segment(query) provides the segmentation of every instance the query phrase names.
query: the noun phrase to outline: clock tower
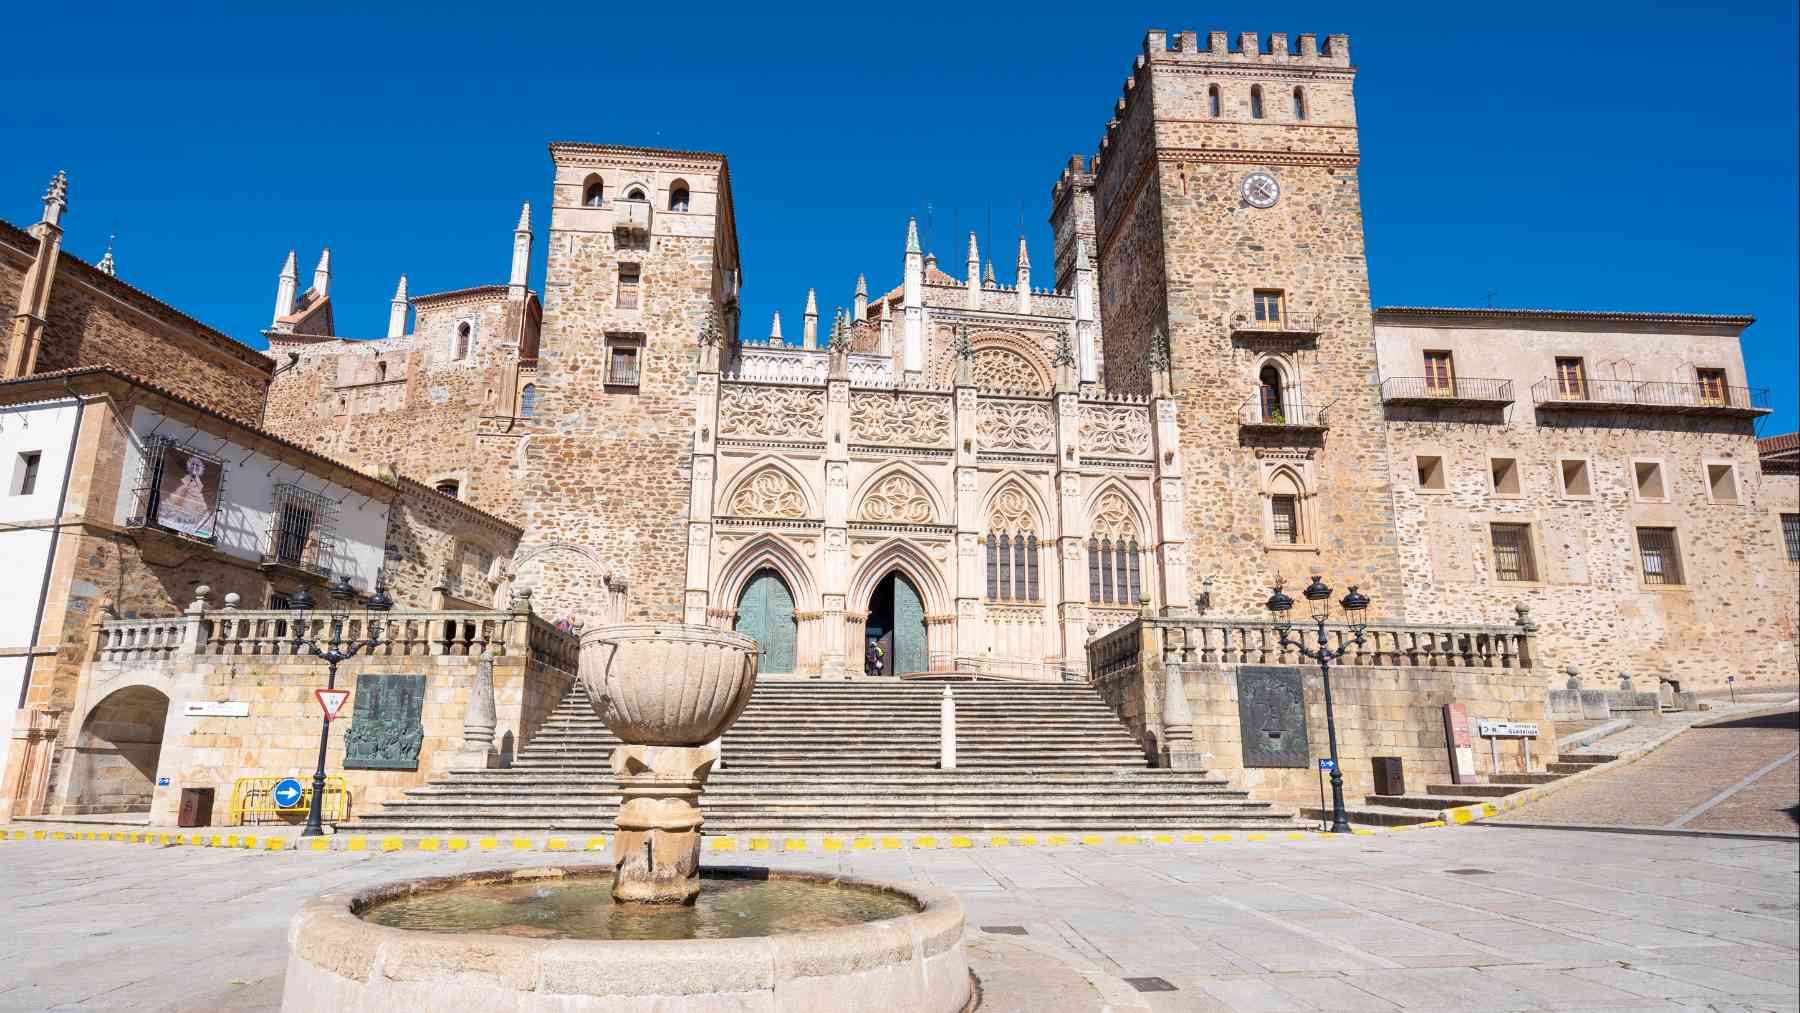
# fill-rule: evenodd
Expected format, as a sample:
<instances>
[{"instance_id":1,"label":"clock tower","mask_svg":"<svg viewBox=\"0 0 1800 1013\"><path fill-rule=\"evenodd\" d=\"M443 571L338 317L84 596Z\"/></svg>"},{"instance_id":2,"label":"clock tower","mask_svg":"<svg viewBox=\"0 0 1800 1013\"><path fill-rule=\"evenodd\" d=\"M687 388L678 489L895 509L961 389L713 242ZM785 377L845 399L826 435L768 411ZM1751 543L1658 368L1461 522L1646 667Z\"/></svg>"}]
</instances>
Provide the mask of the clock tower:
<instances>
[{"instance_id":1,"label":"clock tower","mask_svg":"<svg viewBox=\"0 0 1800 1013\"><path fill-rule=\"evenodd\" d=\"M1181 502L1162 505L1185 513L1191 597L1212 577L1212 608L1231 614L1257 614L1277 573L1297 587L1316 572L1338 587L1357 582L1390 615L1404 615L1376 359L1358 184L1358 143L1347 36L1241 35L1150 32L1117 101L1092 167L1096 260L1100 275L1105 385L1115 392L1150 393L1157 348L1165 337L1186 465Z\"/></svg>"}]
</instances>

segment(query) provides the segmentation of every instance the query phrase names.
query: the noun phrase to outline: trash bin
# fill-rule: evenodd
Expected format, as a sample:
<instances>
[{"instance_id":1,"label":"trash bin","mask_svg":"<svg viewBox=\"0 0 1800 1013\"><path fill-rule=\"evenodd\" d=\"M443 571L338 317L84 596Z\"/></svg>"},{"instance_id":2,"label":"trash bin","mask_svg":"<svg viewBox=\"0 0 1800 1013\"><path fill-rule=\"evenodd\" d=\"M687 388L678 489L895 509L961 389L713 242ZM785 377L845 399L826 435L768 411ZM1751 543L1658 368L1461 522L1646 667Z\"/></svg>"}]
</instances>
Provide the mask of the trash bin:
<instances>
[{"instance_id":1,"label":"trash bin","mask_svg":"<svg viewBox=\"0 0 1800 1013\"><path fill-rule=\"evenodd\" d=\"M1389 756L1372 757L1374 781L1374 795L1397 796L1405 794L1402 758Z\"/></svg>"},{"instance_id":2,"label":"trash bin","mask_svg":"<svg viewBox=\"0 0 1800 1013\"><path fill-rule=\"evenodd\" d=\"M211 816L215 790L211 788L183 788L181 792L177 826L185 828L206 827L211 825Z\"/></svg>"}]
</instances>

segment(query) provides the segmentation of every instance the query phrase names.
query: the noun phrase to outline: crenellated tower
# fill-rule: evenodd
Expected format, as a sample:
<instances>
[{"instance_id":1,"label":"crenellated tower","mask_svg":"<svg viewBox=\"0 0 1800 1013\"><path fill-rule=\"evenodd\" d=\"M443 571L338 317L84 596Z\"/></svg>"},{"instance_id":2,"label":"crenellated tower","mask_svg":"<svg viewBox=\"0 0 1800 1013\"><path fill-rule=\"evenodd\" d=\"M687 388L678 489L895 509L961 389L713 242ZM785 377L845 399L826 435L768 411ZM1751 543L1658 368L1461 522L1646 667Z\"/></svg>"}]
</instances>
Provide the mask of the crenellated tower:
<instances>
[{"instance_id":1,"label":"crenellated tower","mask_svg":"<svg viewBox=\"0 0 1800 1013\"><path fill-rule=\"evenodd\" d=\"M1180 406L1182 446L1191 462L1186 487L1163 490L1161 508L1184 510L1190 535L1188 569L1194 597L1211 575L1214 607L1246 615L1256 612L1275 573L1302 583L1314 571L1374 594L1384 615L1404 615L1380 404L1374 384L1376 359L1357 175L1358 142L1347 37L1243 33L1233 46L1225 33L1151 31L1116 102L1089 176L1074 159L1055 186L1059 286L1076 265L1062 251L1084 237L1083 200L1091 192L1095 256L1105 337L1100 371L1109 390L1147 393L1167 382Z\"/></svg>"}]
</instances>

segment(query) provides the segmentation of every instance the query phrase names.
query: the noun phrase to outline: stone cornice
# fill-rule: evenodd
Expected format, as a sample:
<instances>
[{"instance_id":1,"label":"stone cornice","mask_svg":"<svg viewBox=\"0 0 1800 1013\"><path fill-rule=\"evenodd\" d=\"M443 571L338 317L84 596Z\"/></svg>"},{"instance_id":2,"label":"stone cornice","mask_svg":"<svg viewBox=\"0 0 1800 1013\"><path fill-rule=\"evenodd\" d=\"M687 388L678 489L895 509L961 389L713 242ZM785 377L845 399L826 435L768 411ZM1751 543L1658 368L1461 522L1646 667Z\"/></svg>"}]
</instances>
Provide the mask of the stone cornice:
<instances>
[{"instance_id":1,"label":"stone cornice","mask_svg":"<svg viewBox=\"0 0 1800 1013\"><path fill-rule=\"evenodd\" d=\"M1155 72L1221 78L1306 81L1323 79L1334 80L1353 80L1357 72L1354 66L1248 62L1240 60L1222 61L1197 60L1183 55L1178 58L1151 57L1148 64Z\"/></svg>"}]
</instances>

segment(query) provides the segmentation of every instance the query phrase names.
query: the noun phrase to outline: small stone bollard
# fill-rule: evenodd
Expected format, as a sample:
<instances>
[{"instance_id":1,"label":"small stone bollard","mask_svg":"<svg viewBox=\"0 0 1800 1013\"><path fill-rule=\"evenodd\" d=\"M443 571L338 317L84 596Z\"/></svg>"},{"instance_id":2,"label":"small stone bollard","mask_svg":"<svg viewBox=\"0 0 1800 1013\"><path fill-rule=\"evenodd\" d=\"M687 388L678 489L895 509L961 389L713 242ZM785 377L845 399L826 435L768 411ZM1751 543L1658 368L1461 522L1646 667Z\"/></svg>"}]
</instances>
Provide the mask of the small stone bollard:
<instances>
[{"instance_id":1,"label":"small stone bollard","mask_svg":"<svg viewBox=\"0 0 1800 1013\"><path fill-rule=\"evenodd\" d=\"M956 714L954 697L951 688L946 686L942 694L940 724L940 769L949 770L956 770Z\"/></svg>"}]
</instances>

